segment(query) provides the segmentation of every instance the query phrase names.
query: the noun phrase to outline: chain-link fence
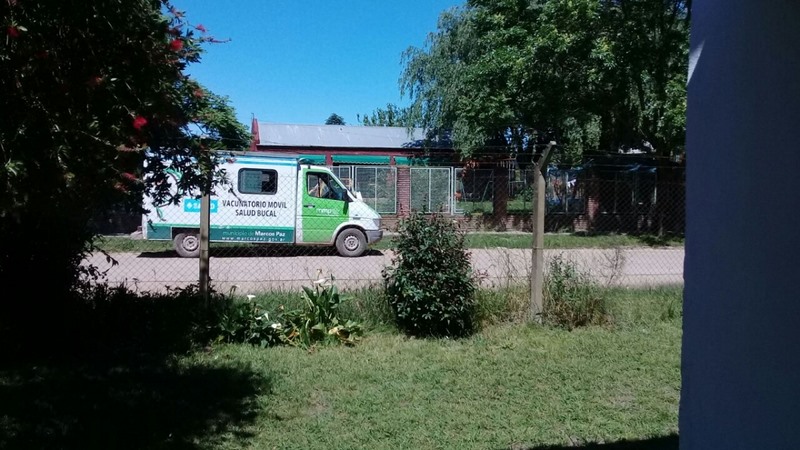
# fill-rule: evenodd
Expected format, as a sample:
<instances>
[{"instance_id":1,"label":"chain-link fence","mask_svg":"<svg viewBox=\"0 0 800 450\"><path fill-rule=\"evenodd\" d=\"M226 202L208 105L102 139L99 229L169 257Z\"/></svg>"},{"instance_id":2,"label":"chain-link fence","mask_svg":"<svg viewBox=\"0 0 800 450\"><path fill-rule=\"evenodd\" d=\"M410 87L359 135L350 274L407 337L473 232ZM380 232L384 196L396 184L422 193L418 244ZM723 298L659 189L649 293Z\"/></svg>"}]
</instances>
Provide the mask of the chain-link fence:
<instances>
[{"instance_id":1,"label":"chain-link fence","mask_svg":"<svg viewBox=\"0 0 800 450\"><path fill-rule=\"evenodd\" d=\"M532 241L531 213L534 199L532 171L501 165L478 167L415 167L344 165L330 167L300 166L291 161L262 163L243 159L228 171L229 181L210 201L210 274L212 286L219 291L245 293L298 289L321 276L334 276L341 289L355 288L381 283L381 270L392 262L395 225L409 211L435 212L451 217L466 234L475 273L483 286L525 285L531 277ZM683 283L684 184L681 166L619 165L548 168L546 176L545 261L561 255L599 283L608 285L643 286ZM112 265L102 254L96 254L88 261L106 271L106 280L141 290L158 290L198 283L198 270L200 200L186 197L177 205L146 205L151 211L136 233L104 239L101 245L117 263Z\"/></svg>"}]
</instances>

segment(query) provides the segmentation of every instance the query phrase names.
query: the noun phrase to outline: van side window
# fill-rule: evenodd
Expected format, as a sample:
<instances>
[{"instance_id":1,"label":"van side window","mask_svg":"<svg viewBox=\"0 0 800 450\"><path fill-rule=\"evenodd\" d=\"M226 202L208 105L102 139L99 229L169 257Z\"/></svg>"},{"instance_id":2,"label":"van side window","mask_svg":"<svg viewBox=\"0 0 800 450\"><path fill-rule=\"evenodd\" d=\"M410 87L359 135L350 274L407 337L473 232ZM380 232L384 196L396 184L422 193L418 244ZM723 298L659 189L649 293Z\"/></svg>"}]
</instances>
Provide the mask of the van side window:
<instances>
[{"instance_id":1,"label":"van side window","mask_svg":"<svg viewBox=\"0 0 800 450\"><path fill-rule=\"evenodd\" d=\"M337 200L345 200L345 189L334 179L327 174L324 173L308 172L306 185L309 196Z\"/></svg>"},{"instance_id":2,"label":"van side window","mask_svg":"<svg viewBox=\"0 0 800 450\"><path fill-rule=\"evenodd\" d=\"M238 173L238 188L239 192L249 194L264 194L271 195L277 193L278 175L276 171L271 169L240 169Z\"/></svg>"},{"instance_id":3,"label":"van side window","mask_svg":"<svg viewBox=\"0 0 800 450\"><path fill-rule=\"evenodd\" d=\"M312 197L324 198L329 190L326 183L327 179L322 174L314 173L307 173L307 180L308 194Z\"/></svg>"}]
</instances>

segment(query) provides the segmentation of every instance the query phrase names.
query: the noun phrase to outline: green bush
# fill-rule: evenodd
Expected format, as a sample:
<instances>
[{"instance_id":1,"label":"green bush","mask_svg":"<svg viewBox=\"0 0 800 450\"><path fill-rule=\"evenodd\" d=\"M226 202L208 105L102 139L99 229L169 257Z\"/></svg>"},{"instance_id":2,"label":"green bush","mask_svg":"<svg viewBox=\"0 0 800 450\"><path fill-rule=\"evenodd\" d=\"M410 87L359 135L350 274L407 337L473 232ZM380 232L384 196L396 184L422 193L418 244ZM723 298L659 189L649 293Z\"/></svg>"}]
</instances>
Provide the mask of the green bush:
<instances>
[{"instance_id":1,"label":"green bush","mask_svg":"<svg viewBox=\"0 0 800 450\"><path fill-rule=\"evenodd\" d=\"M216 336L216 342L247 343L265 347L279 344L283 342L283 323L274 317L270 318L270 313L255 302L250 300L239 300L227 299L215 305L214 320L210 321L210 328Z\"/></svg>"},{"instance_id":2,"label":"green bush","mask_svg":"<svg viewBox=\"0 0 800 450\"><path fill-rule=\"evenodd\" d=\"M475 297L476 288L468 253L465 249L464 234L457 229L454 223L438 214L428 216L415 212L398 223L398 235L395 239L395 255L390 266L382 271L387 298L398 328L408 334L418 336L465 336L474 331Z\"/></svg>"},{"instance_id":3,"label":"green bush","mask_svg":"<svg viewBox=\"0 0 800 450\"><path fill-rule=\"evenodd\" d=\"M297 308L289 309L279 306L277 311L271 312L253 300L252 296L246 300L236 300L218 303L215 314L216 320L212 321L212 328L218 342L247 343L264 347L282 344L287 344L305 348L309 348L319 342L334 342L353 345L363 332L361 324L352 320L343 319L340 310L343 300L331 277L330 281L325 279L318 280L313 288L303 287L303 305Z\"/></svg>"},{"instance_id":4,"label":"green bush","mask_svg":"<svg viewBox=\"0 0 800 450\"><path fill-rule=\"evenodd\" d=\"M606 324L609 320L608 309L606 300L601 289L594 285L587 275L579 271L574 263L565 259L559 255L553 258L549 265L549 270L545 278L544 301L542 316L543 323L572 330L577 327L584 326Z\"/></svg>"},{"instance_id":5,"label":"green bush","mask_svg":"<svg viewBox=\"0 0 800 450\"><path fill-rule=\"evenodd\" d=\"M321 279L316 282L314 289L303 286L305 305L303 309L285 312L283 316L286 320L284 339L288 343L305 348L309 348L317 342L330 341L353 345L363 332L360 324L351 320L345 320L341 318L339 309L342 304L343 300L334 283L334 277L329 280Z\"/></svg>"}]
</instances>

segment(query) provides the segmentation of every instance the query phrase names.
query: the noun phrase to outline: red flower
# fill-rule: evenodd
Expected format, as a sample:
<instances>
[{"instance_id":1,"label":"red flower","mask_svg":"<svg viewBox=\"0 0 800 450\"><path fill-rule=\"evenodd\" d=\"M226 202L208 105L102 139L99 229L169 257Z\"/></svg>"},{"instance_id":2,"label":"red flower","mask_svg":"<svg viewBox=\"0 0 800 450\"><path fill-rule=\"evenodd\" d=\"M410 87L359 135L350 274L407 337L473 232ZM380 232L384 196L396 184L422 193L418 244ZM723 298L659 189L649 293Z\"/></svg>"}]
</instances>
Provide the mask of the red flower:
<instances>
[{"instance_id":1,"label":"red flower","mask_svg":"<svg viewBox=\"0 0 800 450\"><path fill-rule=\"evenodd\" d=\"M201 98L205 95L203 90L200 88L198 88L193 91L193 95L197 98Z\"/></svg>"},{"instance_id":2,"label":"red flower","mask_svg":"<svg viewBox=\"0 0 800 450\"><path fill-rule=\"evenodd\" d=\"M14 26L8 26L7 29L7 33L9 37L13 38L17 38L19 35L19 30Z\"/></svg>"},{"instance_id":3,"label":"red flower","mask_svg":"<svg viewBox=\"0 0 800 450\"><path fill-rule=\"evenodd\" d=\"M141 116L136 116L133 120L133 127L137 130L139 130L147 124L147 119Z\"/></svg>"},{"instance_id":4,"label":"red flower","mask_svg":"<svg viewBox=\"0 0 800 450\"><path fill-rule=\"evenodd\" d=\"M202 33L206 33L207 31L207 30L202 24L198 24L195 28Z\"/></svg>"},{"instance_id":5,"label":"red flower","mask_svg":"<svg viewBox=\"0 0 800 450\"><path fill-rule=\"evenodd\" d=\"M182 39L174 39L170 42L169 46L170 50L176 52L180 51L183 47L184 44Z\"/></svg>"},{"instance_id":6,"label":"red flower","mask_svg":"<svg viewBox=\"0 0 800 450\"><path fill-rule=\"evenodd\" d=\"M88 86L95 87L101 84L104 80L104 78L100 76L91 76L87 82Z\"/></svg>"}]
</instances>

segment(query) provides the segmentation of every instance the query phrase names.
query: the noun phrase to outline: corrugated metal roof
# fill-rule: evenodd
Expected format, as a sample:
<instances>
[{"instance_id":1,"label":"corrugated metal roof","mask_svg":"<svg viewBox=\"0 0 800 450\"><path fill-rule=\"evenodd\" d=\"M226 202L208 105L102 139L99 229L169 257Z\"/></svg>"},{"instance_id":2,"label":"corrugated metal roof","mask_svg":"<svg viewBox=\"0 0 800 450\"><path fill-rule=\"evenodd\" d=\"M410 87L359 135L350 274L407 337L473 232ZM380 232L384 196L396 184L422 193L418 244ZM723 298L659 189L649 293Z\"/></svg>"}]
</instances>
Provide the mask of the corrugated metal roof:
<instances>
[{"instance_id":1,"label":"corrugated metal roof","mask_svg":"<svg viewBox=\"0 0 800 450\"><path fill-rule=\"evenodd\" d=\"M425 132L420 128L414 128L409 135L409 129L402 127L379 127L357 126L280 124L258 122L258 145L263 146L350 148L420 148L424 146ZM450 147L449 142L444 147Z\"/></svg>"}]
</instances>

